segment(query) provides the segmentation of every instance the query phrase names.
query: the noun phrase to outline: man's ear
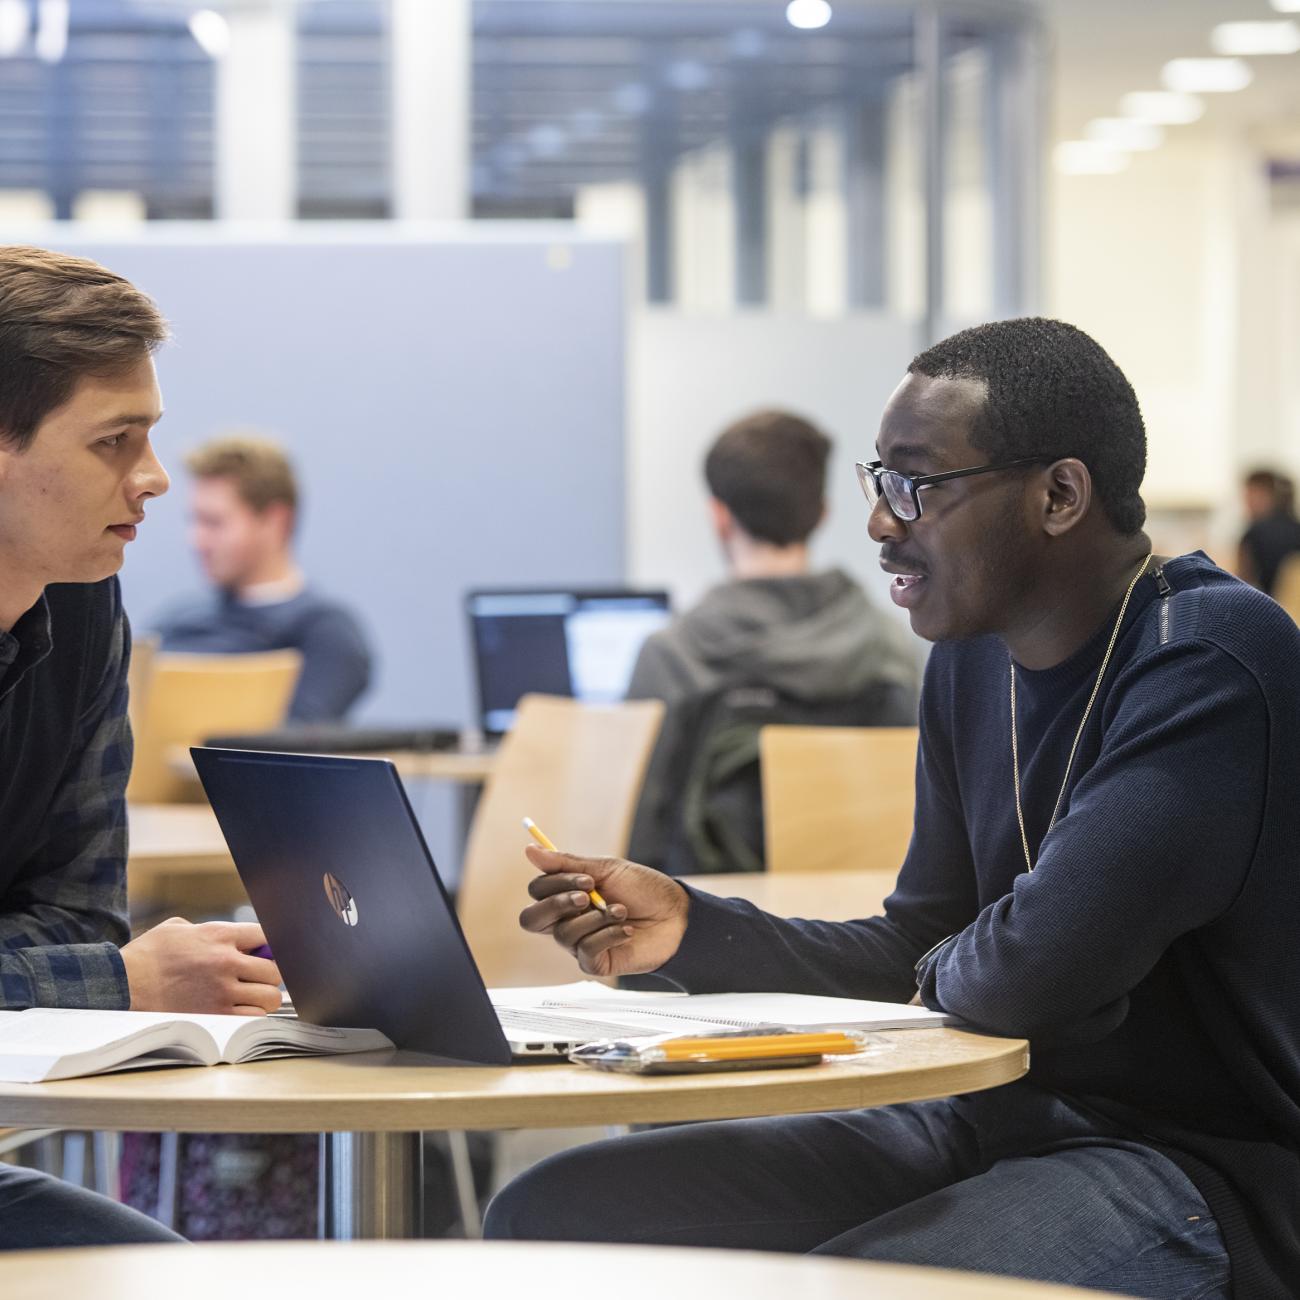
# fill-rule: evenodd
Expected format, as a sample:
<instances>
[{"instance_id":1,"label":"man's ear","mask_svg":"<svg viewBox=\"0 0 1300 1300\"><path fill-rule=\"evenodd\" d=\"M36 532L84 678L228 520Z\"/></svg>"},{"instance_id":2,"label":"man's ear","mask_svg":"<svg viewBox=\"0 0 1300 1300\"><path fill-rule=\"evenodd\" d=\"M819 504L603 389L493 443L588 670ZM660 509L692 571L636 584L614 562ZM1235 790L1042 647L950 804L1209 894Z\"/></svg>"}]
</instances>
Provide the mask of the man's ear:
<instances>
[{"instance_id":1,"label":"man's ear","mask_svg":"<svg viewBox=\"0 0 1300 1300\"><path fill-rule=\"evenodd\" d=\"M1090 512L1093 496L1093 487L1090 472L1082 462L1074 458L1067 458L1053 463L1047 468L1041 479L1041 494L1038 499L1041 513L1041 527L1050 536L1062 536L1081 524Z\"/></svg>"},{"instance_id":2,"label":"man's ear","mask_svg":"<svg viewBox=\"0 0 1300 1300\"><path fill-rule=\"evenodd\" d=\"M268 504L260 514L263 522L274 529L276 535L286 546L292 538L295 522L295 513L292 507L284 502L276 501Z\"/></svg>"},{"instance_id":3,"label":"man's ear","mask_svg":"<svg viewBox=\"0 0 1300 1300\"><path fill-rule=\"evenodd\" d=\"M710 519L714 532L721 541L726 542L733 534L735 530L735 520L731 511L721 500L711 496L708 500Z\"/></svg>"}]
</instances>

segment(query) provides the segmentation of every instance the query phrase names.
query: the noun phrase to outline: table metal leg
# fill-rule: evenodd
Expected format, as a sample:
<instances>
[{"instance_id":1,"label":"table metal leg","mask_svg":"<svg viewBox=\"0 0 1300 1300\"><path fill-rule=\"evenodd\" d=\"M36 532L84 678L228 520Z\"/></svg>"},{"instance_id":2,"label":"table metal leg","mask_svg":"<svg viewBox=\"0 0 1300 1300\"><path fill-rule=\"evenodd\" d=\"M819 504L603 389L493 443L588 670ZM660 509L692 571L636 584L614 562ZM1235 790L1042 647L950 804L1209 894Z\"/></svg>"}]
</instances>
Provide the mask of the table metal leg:
<instances>
[{"instance_id":1,"label":"table metal leg","mask_svg":"<svg viewBox=\"0 0 1300 1300\"><path fill-rule=\"evenodd\" d=\"M120 1173L121 1133L98 1131L93 1134L94 1176L94 1190L115 1200L121 1200Z\"/></svg>"},{"instance_id":2,"label":"table metal leg","mask_svg":"<svg viewBox=\"0 0 1300 1300\"><path fill-rule=\"evenodd\" d=\"M482 1225L467 1138L464 1131L451 1130L447 1134L455 1188L463 1228L466 1239L477 1239L482 1237Z\"/></svg>"},{"instance_id":3,"label":"table metal leg","mask_svg":"<svg viewBox=\"0 0 1300 1300\"><path fill-rule=\"evenodd\" d=\"M320 1237L330 1239L411 1238L421 1236L423 1223L423 1159L422 1134L417 1133L325 1133L321 1135L320 1178Z\"/></svg>"},{"instance_id":4,"label":"table metal leg","mask_svg":"<svg viewBox=\"0 0 1300 1300\"><path fill-rule=\"evenodd\" d=\"M180 1184L179 1173L179 1134L175 1132L163 1132L160 1136L159 1150L158 1197L155 1218L165 1227L174 1228L177 1222Z\"/></svg>"}]
</instances>

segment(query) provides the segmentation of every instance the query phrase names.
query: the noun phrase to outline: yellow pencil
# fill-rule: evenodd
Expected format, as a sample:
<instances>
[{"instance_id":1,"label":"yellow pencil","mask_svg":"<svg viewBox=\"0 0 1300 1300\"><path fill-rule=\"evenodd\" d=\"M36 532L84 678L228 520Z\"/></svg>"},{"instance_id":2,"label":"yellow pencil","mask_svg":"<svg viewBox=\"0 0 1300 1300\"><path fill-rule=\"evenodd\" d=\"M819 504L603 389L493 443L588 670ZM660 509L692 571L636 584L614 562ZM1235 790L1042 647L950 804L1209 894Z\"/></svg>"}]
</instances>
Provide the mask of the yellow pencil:
<instances>
[{"instance_id":1,"label":"yellow pencil","mask_svg":"<svg viewBox=\"0 0 1300 1300\"><path fill-rule=\"evenodd\" d=\"M524 827L536 842L543 848L552 852L558 851L556 846L536 824L530 817L523 817L523 823ZM588 892L588 896L595 907L602 912L608 912L608 905L599 892L594 888Z\"/></svg>"}]
</instances>

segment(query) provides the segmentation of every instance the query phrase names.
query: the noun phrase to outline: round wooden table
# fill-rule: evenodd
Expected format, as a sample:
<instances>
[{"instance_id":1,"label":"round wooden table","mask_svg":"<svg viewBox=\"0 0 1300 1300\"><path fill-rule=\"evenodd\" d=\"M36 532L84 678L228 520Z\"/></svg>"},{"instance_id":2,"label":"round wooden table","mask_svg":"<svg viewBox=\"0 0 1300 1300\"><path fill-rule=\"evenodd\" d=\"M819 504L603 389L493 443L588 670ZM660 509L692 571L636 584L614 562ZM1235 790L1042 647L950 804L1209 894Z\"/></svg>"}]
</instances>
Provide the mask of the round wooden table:
<instances>
[{"instance_id":1,"label":"round wooden table","mask_svg":"<svg viewBox=\"0 0 1300 1300\"><path fill-rule=\"evenodd\" d=\"M530 1063L501 1068L455 1066L399 1051L209 1067L186 1067L121 1073L42 1084L0 1084L0 1126L177 1132L321 1132L323 1139L322 1200L327 1235L349 1237L396 1237L416 1234L421 1220L421 1131L429 1130L536 1128L684 1121L854 1109L975 1091L1014 1081L1028 1069L1028 1043L941 1028L882 1031L869 1054L810 1068L660 1077L619 1076L569 1064Z\"/></svg>"},{"instance_id":2,"label":"round wooden table","mask_svg":"<svg viewBox=\"0 0 1300 1300\"><path fill-rule=\"evenodd\" d=\"M585 1282L622 1300L664 1300L664 1296L744 1296L748 1300L1049 1300L1084 1300L1096 1291L958 1272L820 1257L694 1249L566 1243L415 1242L409 1243L238 1243L213 1245L125 1247L12 1253L4 1255L5 1300L61 1300L74 1295L92 1295L98 1300L142 1300L146 1297L182 1295L188 1300L227 1300L232 1293L248 1289L264 1295L306 1294L314 1300L353 1300L376 1291L410 1297L466 1294L522 1297L526 1300L570 1300Z\"/></svg>"}]
</instances>

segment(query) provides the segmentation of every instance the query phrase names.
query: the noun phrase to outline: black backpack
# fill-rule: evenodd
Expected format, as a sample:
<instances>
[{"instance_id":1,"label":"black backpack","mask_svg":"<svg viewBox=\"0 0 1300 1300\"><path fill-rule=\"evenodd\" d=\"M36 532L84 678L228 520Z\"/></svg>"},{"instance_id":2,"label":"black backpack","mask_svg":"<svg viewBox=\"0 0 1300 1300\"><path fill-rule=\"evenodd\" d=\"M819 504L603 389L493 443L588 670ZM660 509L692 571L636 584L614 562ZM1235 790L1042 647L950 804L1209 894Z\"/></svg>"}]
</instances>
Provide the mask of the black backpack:
<instances>
[{"instance_id":1,"label":"black backpack","mask_svg":"<svg viewBox=\"0 0 1300 1300\"><path fill-rule=\"evenodd\" d=\"M916 724L915 694L908 686L878 681L859 694L845 699L806 701L762 685L728 685L693 698L684 707L680 740L670 762L670 785L664 805L666 822L662 870L672 875L686 875L761 871L765 869L763 816L758 733L766 725L845 726L905 726Z\"/></svg>"}]
</instances>

